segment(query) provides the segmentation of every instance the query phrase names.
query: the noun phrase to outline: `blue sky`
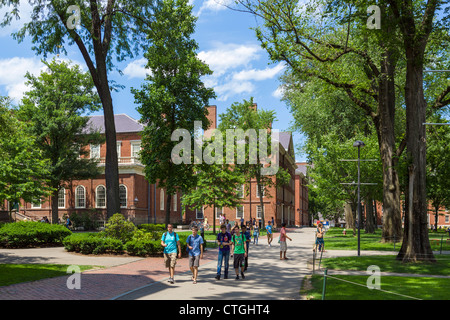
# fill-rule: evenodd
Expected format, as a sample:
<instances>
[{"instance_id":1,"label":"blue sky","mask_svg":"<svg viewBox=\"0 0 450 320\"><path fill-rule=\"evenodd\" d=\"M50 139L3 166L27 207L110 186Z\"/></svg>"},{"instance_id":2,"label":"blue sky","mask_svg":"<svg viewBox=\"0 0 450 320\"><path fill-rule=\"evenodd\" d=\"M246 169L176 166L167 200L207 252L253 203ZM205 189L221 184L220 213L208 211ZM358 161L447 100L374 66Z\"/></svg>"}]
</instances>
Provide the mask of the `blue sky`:
<instances>
[{"instance_id":1,"label":"blue sky","mask_svg":"<svg viewBox=\"0 0 450 320\"><path fill-rule=\"evenodd\" d=\"M284 73L285 65L278 63L271 63L266 52L261 48L255 36L255 32L249 28L257 26L255 18L249 14L231 10L218 3L219 0L193 0L194 8L193 12L198 18L194 37L199 45L198 56L209 65L214 72L212 76L203 78L206 86L214 88L217 96L215 100L210 101L210 105L216 105L218 114L223 113L233 102L241 102L253 97L259 108L276 111L277 120L272 126L281 131L288 130L293 118L286 106L281 100L279 77ZM19 101L26 88L24 81L24 76L27 71L36 75L43 69L43 65L40 61L41 57L35 55L31 48L32 44L29 38L20 44L10 36L11 32L16 31L23 22L15 22L10 26L0 30L0 39L2 46L0 54L0 94L9 96ZM117 93L113 93L114 110L116 114L125 113L136 119L141 118L135 107L134 98L130 91L130 87L139 88L145 78L145 68L146 60L141 56L125 62L118 66L125 73L121 76L115 71L110 74L110 78L126 87ZM60 58L70 60L81 65L87 72L84 61L76 47L67 47L68 55ZM294 132L294 143L296 151L296 161L304 161L306 157L298 151L298 145L303 141L300 134ZM21 11L25 19L30 9L24 6ZM5 9L1 9L0 14L2 16Z\"/></svg>"}]
</instances>

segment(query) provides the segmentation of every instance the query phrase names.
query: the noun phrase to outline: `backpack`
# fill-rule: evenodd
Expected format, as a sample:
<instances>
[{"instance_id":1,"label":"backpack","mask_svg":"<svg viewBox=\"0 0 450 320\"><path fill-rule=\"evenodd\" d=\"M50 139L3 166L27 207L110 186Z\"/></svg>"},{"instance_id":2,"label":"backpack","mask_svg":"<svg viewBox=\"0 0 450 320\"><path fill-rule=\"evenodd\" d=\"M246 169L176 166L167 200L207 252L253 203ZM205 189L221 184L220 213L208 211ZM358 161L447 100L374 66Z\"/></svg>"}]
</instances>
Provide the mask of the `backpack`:
<instances>
[{"instance_id":1,"label":"backpack","mask_svg":"<svg viewBox=\"0 0 450 320\"><path fill-rule=\"evenodd\" d=\"M243 241L243 244L244 246L246 242L246 238L244 234L242 233L241 232L241 237ZM236 246L235 239L235 235L233 235L232 237L232 241Z\"/></svg>"}]
</instances>

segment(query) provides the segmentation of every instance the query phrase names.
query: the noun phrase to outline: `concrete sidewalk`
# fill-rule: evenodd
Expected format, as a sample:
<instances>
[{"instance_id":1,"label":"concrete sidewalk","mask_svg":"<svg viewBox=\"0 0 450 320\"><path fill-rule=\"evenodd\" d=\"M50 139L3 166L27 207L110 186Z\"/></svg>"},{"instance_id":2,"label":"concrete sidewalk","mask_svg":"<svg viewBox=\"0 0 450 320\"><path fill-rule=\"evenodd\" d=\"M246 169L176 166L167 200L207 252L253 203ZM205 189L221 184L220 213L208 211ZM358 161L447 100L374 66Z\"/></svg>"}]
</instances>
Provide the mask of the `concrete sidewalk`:
<instances>
[{"instance_id":1,"label":"concrete sidewalk","mask_svg":"<svg viewBox=\"0 0 450 320\"><path fill-rule=\"evenodd\" d=\"M162 258L147 258L104 255L100 256L88 256L66 252L63 248L22 249L16 250L0 249L0 263L55 263L59 264L104 266L104 268L86 271L81 274L81 289L68 289L67 282L71 275L0 287L0 300L108 300L112 299L123 300L141 299L146 300L180 300L230 299L237 300L283 300L301 299L299 292L304 275L312 274L307 262L312 259L312 250L315 228L288 229L288 234L293 240L288 242L287 260L280 260L279 255L278 233L274 235L272 246L268 247L266 237L260 237L259 244L250 246L249 265L245 279L236 280L231 257L230 262L229 279L215 280L218 249L210 249L205 252L204 259L200 261L198 284L192 284L187 258L179 259L176 267L175 284L168 284L168 270L164 267ZM324 257L356 255L354 251L335 250L324 253ZM392 252L370 252L362 251L363 255L380 254L392 254Z\"/></svg>"}]
</instances>

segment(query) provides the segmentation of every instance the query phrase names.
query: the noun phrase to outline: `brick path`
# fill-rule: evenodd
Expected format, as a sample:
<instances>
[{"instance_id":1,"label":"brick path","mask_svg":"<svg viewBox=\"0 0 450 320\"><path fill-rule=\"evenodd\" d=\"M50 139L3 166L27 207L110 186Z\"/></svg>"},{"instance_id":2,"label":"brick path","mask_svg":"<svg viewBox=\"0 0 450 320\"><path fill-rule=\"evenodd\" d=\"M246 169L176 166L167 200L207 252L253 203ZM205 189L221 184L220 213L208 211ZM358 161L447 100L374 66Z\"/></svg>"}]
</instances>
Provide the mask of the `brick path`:
<instances>
[{"instance_id":1,"label":"brick path","mask_svg":"<svg viewBox=\"0 0 450 320\"><path fill-rule=\"evenodd\" d=\"M168 278L168 270L164 267L163 258L156 258L153 257L113 267L82 272L81 277L81 289L68 289L67 285L67 281L70 275L46 279L0 287L0 300L104 300L111 299L125 292ZM178 274L189 271L188 264L188 258L183 258L178 260L175 272L175 281ZM216 250L210 249L205 252L201 265L217 259L217 254Z\"/></svg>"}]
</instances>

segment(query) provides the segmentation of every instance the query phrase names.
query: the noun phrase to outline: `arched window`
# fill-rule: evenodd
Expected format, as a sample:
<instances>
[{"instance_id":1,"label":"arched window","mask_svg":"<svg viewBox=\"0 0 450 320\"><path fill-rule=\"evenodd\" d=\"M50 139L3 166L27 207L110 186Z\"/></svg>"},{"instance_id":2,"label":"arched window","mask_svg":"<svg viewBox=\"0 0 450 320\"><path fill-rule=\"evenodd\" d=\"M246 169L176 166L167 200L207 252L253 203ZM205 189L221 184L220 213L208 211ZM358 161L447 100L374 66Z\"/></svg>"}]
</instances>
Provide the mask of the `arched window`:
<instances>
[{"instance_id":1,"label":"arched window","mask_svg":"<svg viewBox=\"0 0 450 320\"><path fill-rule=\"evenodd\" d=\"M122 185L119 186L119 193L120 207L122 208L126 208L127 206L127 190L126 186L122 184Z\"/></svg>"},{"instance_id":2,"label":"arched window","mask_svg":"<svg viewBox=\"0 0 450 320\"><path fill-rule=\"evenodd\" d=\"M99 185L96 189L96 208L105 208L106 206L106 189L103 185Z\"/></svg>"},{"instance_id":3,"label":"arched window","mask_svg":"<svg viewBox=\"0 0 450 320\"><path fill-rule=\"evenodd\" d=\"M165 199L164 195L164 191L165 190L161 189L160 194L160 210L164 210L164 199Z\"/></svg>"},{"instance_id":4,"label":"arched window","mask_svg":"<svg viewBox=\"0 0 450 320\"><path fill-rule=\"evenodd\" d=\"M85 191L85 187L83 186L78 186L75 191L75 208L85 208L86 206L85 196L86 197Z\"/></svg>"}]
</instances>

